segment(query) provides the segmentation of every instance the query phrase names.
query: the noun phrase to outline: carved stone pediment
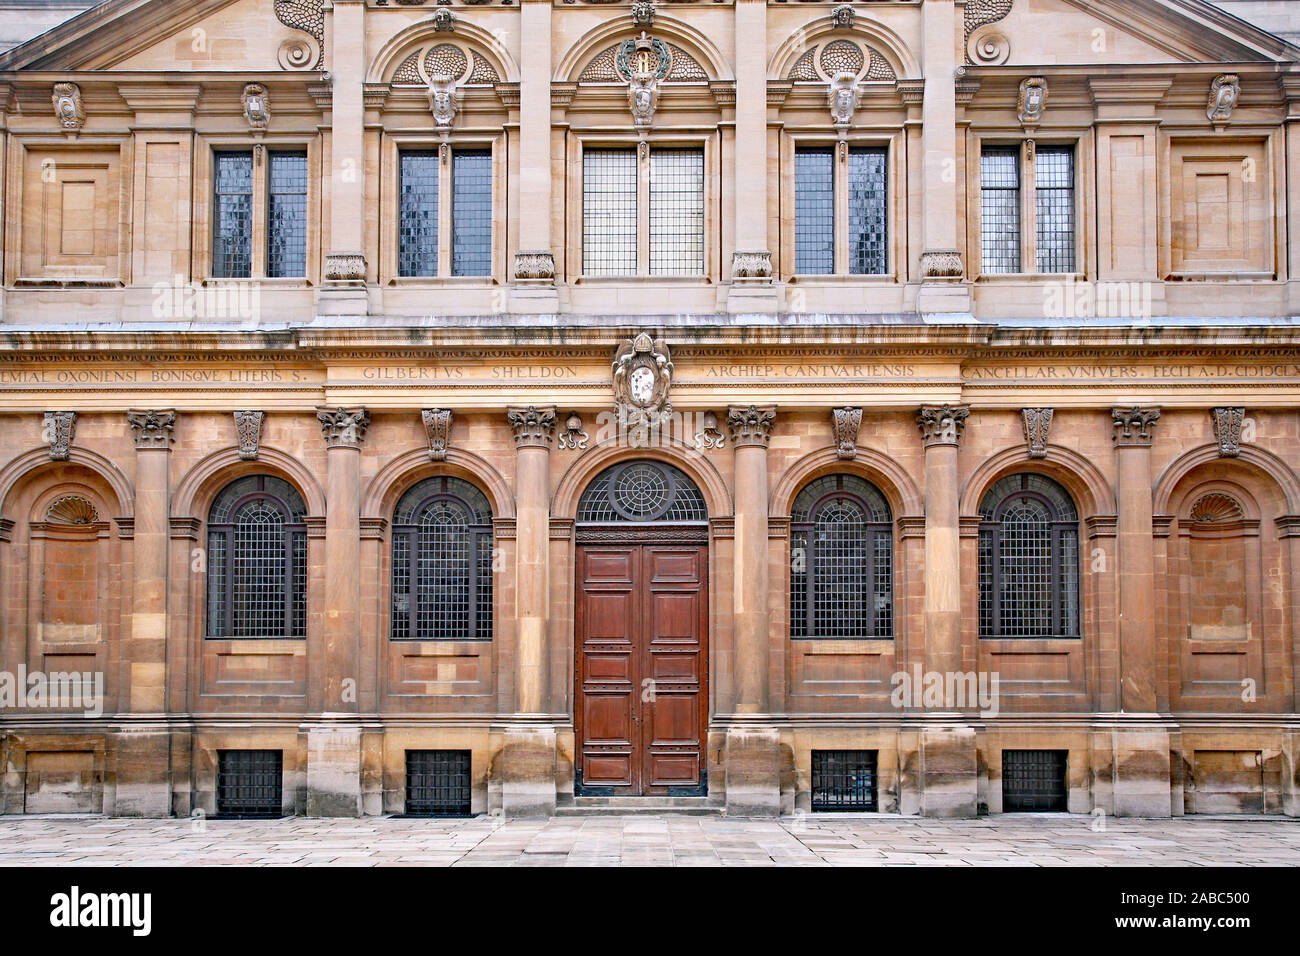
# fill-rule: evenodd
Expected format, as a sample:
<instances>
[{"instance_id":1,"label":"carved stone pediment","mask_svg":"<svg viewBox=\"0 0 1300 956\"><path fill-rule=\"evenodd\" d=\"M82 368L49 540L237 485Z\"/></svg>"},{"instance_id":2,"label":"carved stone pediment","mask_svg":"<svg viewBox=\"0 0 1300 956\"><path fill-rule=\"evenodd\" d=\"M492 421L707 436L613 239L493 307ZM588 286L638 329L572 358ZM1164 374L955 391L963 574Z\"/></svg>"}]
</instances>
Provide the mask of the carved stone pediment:
<instances>
[{"instance_id":1,"label":"carved stone pediment","mask_svg":"<svg viewBox=\"0 0 1300 956\"><path fill-rule=\"evenodd\" d=\"M649 333L642 332L634 339L622 341L616 350L612 366L612 378L619 426L633 429L658 426L672 411L669 399L673 370L673 364L668 346L663 339L653 339Z\"/></svg>"}]
</instances>

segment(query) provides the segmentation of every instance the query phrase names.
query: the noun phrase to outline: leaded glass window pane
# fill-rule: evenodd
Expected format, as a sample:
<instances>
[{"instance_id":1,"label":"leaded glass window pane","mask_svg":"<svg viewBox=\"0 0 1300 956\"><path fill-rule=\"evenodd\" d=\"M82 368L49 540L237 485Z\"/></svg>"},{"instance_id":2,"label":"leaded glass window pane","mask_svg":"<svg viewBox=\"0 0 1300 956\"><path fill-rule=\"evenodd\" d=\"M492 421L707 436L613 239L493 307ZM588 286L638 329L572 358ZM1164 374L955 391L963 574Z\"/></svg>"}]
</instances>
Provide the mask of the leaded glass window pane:
<instances>
[{"instance_id":1,"label":"leaded glass window pane","mask_svg":"<svg viewBox=\"0 0 1300 956\"><path fill-rule=\"evenodd\" d=\"M215 154L214 238L212 274L214 278L251 278L252 260L253 157L251 152Z\"/></svg>"},{"instance_id":2,"label":"leaded glass window pane","mask_svg":"<svg viewBox=\"0 0 1300 956\"><path fill-rule=\"evenodd\" d=\"M888 260L887 241L887 151L883 149L853 149L849 155L849 273L878 275L886 273Z\"/></svg>"},{"instance_id":3,"label":"leaded glass window pane","mask_svg":"<svg viewBox=\"0 0 1300 956\"><path fill-rule=\"evenodd\" d=\"M1020 200L1019 149L1015 147L985 148L981 157L982 245L982 269L989 274L1021 272Z\"/></svg>"},{"instance_id":4,"label":"leaded glass window pane","mask_svg":"<svg viewBox=\"0 0 1300 956\"><path fill-rule=\"evenodd\" d=\"M208 522L208 636L229 638L304 637L306 630L306 551L305 504L296 490L280 478L254 474L232 482L218 496L210 510Z\"/></svg>"},{"instance_id":5,"label":"leaded glass window pane","mask_svg":"<svg viewBox=\"0 0 1300 956\"><path fill-rule=\"evenodd\" d=\"M877 488L857 476L840 474L821 477L807 484L796 499L791 516L790 630L792 638L843 639L891 639L893 635L892 590L892 560L893 530L889 505Z\"/></svg>"},{"instance_id":6,"label":"leaded glass window pane","mask_svg":"<svg viewBox=\"0 0 1300 956\"><path fill-rule=\"evenodd\" d=\"M399 234L398 243L399 275L403 277L432 277L437 275L438 257L438 180L439 172L437 151L406 151L401 153L399 165Z\"/></svg>"},{"instance_id":7,"label":"leaded glass window pane","mask_svg":"<svg viewBox=\"0 0 1300 956\"><path fill-rule=\"evenodd\" d=\"M492 209L491 204L492 172L491 154L489 150L464 150L453 153L452 182L453 203L452 212L452 274L459 276L488 276L491 272Z\"/></svg>"},{"instance_id":8,"label":"leaded glass window pane","mask_svg":"<svg viewBox=\"0 0 1300 956\"><path fill-rule=\"evenodd\" d=\"M650 208L650 274L658 276L701 275L704 269L704 181L703 152L697 149L651 151Z\"/></svg>"},{"instance_id":9,"label":"leaded glass window pane","mask_svg":"<svg viewBox=\"0 0 1300 956\"><path fill-rule=\"evenodd\" d=\"M834 272L835 213L834 206L834 150L830 147L795 150L795 220L796 274L829 274Z\"/></svg>"},{"instance_id":10,"label":"leaded glass window pane","mask_svg":"<svg viewBox=\"0 0 1300 956\"><path fill-rule=\"evenodd\" d=\"M1035 162L1036 184L1036 224L1037 268L1040 273L1071 273L1076 271L1075 244L1075 216L1074 151L1072 147L1040 147Z\"/></svg>"},{"instance_id":11,"label":"leaded glass window pane","mask_svg":"<svg viewBox=\"0 0 1300 956\"><path fill-rule=\"evenodd\" d=\"M584 151L583 208L583 273L588 276L629 276L637 273L637 158L634 150L616 149L594 149Z\"/></svg>"},{"instance_id":12,"label":"leaded glass window pane","mask_svg":"<svg viewBox=\"0 0 1300 956\"><path fill-rule=\"evenodd\" d=\"M1048 638L1079 636L1078 512L1071 498L1060 484L1042 474L1024 473L1001 478L985 495L980 508L982 519L979 541L979 620L981 637L1008 638Z\"/></svg>"},{"instance_id":13,"label":"leaded glass window pane","mask_svg":"<svg viewBox=\"0 0 1300 956\"><path fill-rule=\"evenodd\" d=\"M658 461L633 461L615 465L603 471L593 479L581 497L577 512L577 521L587 523L607 523L612 522L698 524L708 521L707 506L703 496L691 478L676 467Z\"/></svg>"},{"instance_id":14,"label":"leaded glass window pane","mask_svg":"<svg viewBox=\"0 0 1300 956\"><path fill-rule=\"evenodd\" d=\"M483 493L463 479L439 476L421 482L404 494L395 511L392 543L391 640L490 640L492 636L492 514Z\"/></svg>"},{"instance_id":15,"label":"leaded glass window pane","mask_svg":"<svg viewBox=\"0 0 1300 956\"><path fill-rule=\"evenodd\" d=\"M304 277L306 272L307 218L307 152L276 152L269 155L269 169L268 277Z\"/></svg>"}]
</instances>

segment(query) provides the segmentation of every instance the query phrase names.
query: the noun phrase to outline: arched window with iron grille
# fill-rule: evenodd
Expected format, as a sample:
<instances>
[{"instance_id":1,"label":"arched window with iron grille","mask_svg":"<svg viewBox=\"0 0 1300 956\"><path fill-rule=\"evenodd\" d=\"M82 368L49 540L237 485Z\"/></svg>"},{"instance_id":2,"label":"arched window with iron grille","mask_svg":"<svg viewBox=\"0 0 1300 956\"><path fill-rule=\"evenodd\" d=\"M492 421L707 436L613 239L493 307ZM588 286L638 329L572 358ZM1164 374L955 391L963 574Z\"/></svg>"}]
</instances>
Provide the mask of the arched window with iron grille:
<instances>
[{"instance_id":1,"label":"arched window with iron grille","mask_svg":"<svg viewBox=\"0 0 1300 956\"><path fill-rule=\"evenodd\" d=\"M1079 599L1078 512L1069 494L1058 482L1039 474L1025 473L1008 476L995 483L983 497L980 509L982 519L979 532L980 634L982 638L1074 638L1079 636Z\"/></svg>"},{"instance_id":2,"label":"arched window with iron grille","mask_svg":"<svg viewBox=\"0 0 1300 956\"><path fill-rule=\"evenodd\" d=\"M237 479L220 492L212 506L208 517L207 634L210 638L304 638L306 631L306 508L302 496L288 482L272 476L254 475Z\"/></svg>"},{"instance_id":3,"label":"arched window with iron grille","mask_svg":"<svg viewBox=\"0 0 1300 956\"><path fill-rule=\"evenodd\" d=\"M892 575L893 529L889 505L879 490L863 479L853 475L837 474L820 477L806 485L795 499L791 519L790 631L794 639L893 639Z\"/></svg>"},{"instance_id":4,"label":"arched window with iron grille","mask_svg":"<svg viewBox=\"0 0 1300 956\"><path fill-rule=\"evenodd\" d=\"M395 511L392 538L391 639L425 641L448 640L491 640L493 632L492 557L493 544L492 511L486 496L470 482L455 477L439 476L422 481L403 494Z\"/></svg>"}]
</instances>

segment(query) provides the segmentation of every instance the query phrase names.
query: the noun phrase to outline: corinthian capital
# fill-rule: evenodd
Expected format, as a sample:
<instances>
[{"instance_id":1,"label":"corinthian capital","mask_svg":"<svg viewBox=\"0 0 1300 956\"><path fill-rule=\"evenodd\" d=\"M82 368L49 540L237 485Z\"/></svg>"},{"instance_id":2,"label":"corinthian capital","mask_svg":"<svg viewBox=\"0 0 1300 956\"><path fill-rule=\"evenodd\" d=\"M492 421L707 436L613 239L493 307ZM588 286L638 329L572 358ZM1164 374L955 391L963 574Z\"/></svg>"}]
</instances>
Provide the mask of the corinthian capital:
<instances>
[{"instance_id":1,"label":"corinthian capital","mask_svg":"<svg viewBox=\"0 0 1300 956\"><path fill-rule=\"evenodd\" d=\"M1160 416L1160 408L1136 406L1111 409L1114 429L1113 440L1117 446L1140 447L1149 447L1152 443L1154 425Z\"/></svg>"},{"instance_id":2,"label":"corinthian capital","mask_svg":"<svg viewBox=\"0 0 1300 956\"><path fill-rule=\"evenodd\" d=\"M329 448L341 447L358 448L362 441L370 421L368 411L363 408L335 408L317 406L318 419L321 425L323 438Z\"/></svg>"},{"instance_id":3,"label":"corinthian capital","mask_svg":"<svg viewBox=\"0 0 1300 956\"><path fill-rule=\"evenodd\" d=\"M172 435L176 419L176 412L172 410L128 410L127 419L134 433L136 449L169 449L172 441Z\"/></svg>"},{"instance_id":4,"label":"corinthian capital","mask_svg":"<svg viewBox=\"0 0 1300 956\"><path fill-rule=\"evenodd\" d=\"M733 447L753 446L766 448L769 444L771 432L775 423L776 408L771 406L761 407L751 406L733 406L728 408L728 424L732 439Z\"/></svg>"},{"instance_id":5,"label":"corinthian capital","mask_svg":"<svg viewBox=\"0 0 1300 956\"><path fill-rule=\"evenodd\" d=\"M943 405L941 406L922 406L917 413L917 421L926 447L959 444L970 410L968 405Z\"/></svg>"},{"instance_id":6,"label":"corinthian capital","mask_svg":"<svg viewBox=\"0 0 1300 956\"><path fill-rule=\"evenodd\" d=\"M513 431L517 448L532 447L549 448L553 437L556 421L556 410L554 406L512 406L507 409L507 419Z\"/></svg>"}]
</instances>

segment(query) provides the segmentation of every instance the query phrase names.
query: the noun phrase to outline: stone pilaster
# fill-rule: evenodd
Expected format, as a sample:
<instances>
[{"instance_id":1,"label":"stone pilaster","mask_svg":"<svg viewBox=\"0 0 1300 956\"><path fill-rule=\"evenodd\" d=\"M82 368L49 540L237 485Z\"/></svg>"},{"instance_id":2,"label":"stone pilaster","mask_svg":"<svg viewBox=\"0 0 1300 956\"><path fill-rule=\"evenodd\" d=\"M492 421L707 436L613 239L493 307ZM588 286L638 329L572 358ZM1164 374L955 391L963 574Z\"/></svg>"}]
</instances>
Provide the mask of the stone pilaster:
<instances>
[{"instance_id":1,"label":"stone pilaster","mask_svg":"<svg viewBox=\"0 0 1300 956\"><path fill-rule=\"evenodd\" d=\"M320 709L331 720L307 728L308 766L306 812L308 816L359 816L362 811L360 757L361 731L356 719L358 704L361 582L360 577L360 449L370 418L365 408L317 408L317 414L327 448L324 617L324 647L319 664L311 668L312 682L320 690Z\"/></svg>"},{"instance_id":2,"label":"stone pilaster","mask_svg":"<svg viewBox=\"0 0 1300 956\"><path fill-rule=\"evenodd\" d=\"M548 657L546 635L549 617L550 455L556 420L555 407L510 407L506 414L516 442L516 572L515 724L506 732L502 760L502 805L507 816L535 816L552 814L556 805L555 754L556 738L554 727L547 725L545 715L548 708Z\"/></svg>"},{"instance_id":3,"label":"stone pilaster","mask_svg":"<svg viewBox=\"0 0 1300 956\"><path fill-rule=\"evenodd\" d=\"M559 312L559 299L555 284L555 261L551 236L553 171L552 164L551 84L552 64L552 0L520 0L520 62L521 76L519 109L520 179L519 189L512 192L518 205L519 247L513 257L509 307L511 312L550 313Z\"/></svg>"},{"instance_id":4,"label":"stone pilaster","mask_svg":"<svg viewBox=\"0 0 1300 956\"><path fill-rule=\"evenodd\" d=\"M727 730L727 811L737 816L775 815L780 813L779 741L776 729L763 723L771 711L769 683L770 620L768 578L768 448L777 413L775 407L729 407L728 424L735 457L735 487L733 619L736 685L736 711L741 720Z\"/></svg>"},{"instance_id":5,"label":"stone pilaster","mask_svg":"<svg viewBox=\"0 0 1300 956\"><path fill-rule=\"evenodd\" d=\"M727 307L730 312L756 312L777 311L778 299L772 280L773 273L768 233L768 203L767 82L765 57L752 55L752 51L765 49L767 41L767 0L736 0L734 13L736 62L734 211L735 244L731 265L731 284Z\"/></svg>"},{"instance_id":6,"label":"stone pilaster","mask_svg":"<svg viewBox=\"0 0 1300 956\"><path fill-rule=\"evenodd\" d=\"M963 664L961 625L959 493L958 448L970 411L968 405L923 406L916 415L925 448L925 552L923 620L925 670L942 674L961 672ZM978 811L978 782L975 731L953 717L926 727L920 732L917 762L921 813L929 817L974 817ZM944 710L955 711L958 701L945 699Z\"/></svg>"},{"instance_id":7,"label":"stone pilaster","mask_svg":"<svg viewBox=\"0 0 1300 956\"><path fill-rule=\"evenodd\" d=\"M965 270L957 236L958 208L957 178L952 172L957 166L956 85L957 14L953 0L922 0L922 43L925 81L922 115L924 249L920 261L921 286L917 294L917 310L925 313L966 314L971 311L970 293L962 281Z\"/></svg>"},{"instance_id":8,"label":"stone pilaster","mask_svg":"<svg viewBox=\"0 0 1300 956\"><path fill-rule=\"evenodd\" d=\"M364 109L363 93L367 62L365 43L366 0L335 0L328 16L329 69L331 76L331 104L329 200L330 218L329 240L318 307L321 314L364 315L369 310L366 284L368 273L364 243L366 171Z\"/></svg>"},{"instance_id":9,"label":"stone pilaster","mask_svg":"<svg viewBox=\"0 0 1300 956\"><path fill-rule=\"evenodd\" d=\"M169 546L170 454L177 414L172 410L131 410L126 414L136 444L135 519L132 547L133 578L131 588L132 613L128 637L121 654L119 700L131 714L162 714L166 708L166 671L167 597ZM125 816L162 817L170 812L168 734L132 731L119 734L115 745L118 752L115 813Z\"/></svg>"},{"instance_id":10,"label":"stone pilaster","mask_svg":"<svg viewBox=\"0 0 1300 956\"><path fill-rule=\"evenodd\" d=\"M1151 446L1160 409L1152 407L1112 408L1116 464L1118 509L1116 542L1120 712L1110 732L1112 809L1116 816L1170 816L1170 741L1168 728L1155 717L1160 705L1160 673L1153 602L1154 584L1154 559Z\"/></svg>"}]
</instances>

